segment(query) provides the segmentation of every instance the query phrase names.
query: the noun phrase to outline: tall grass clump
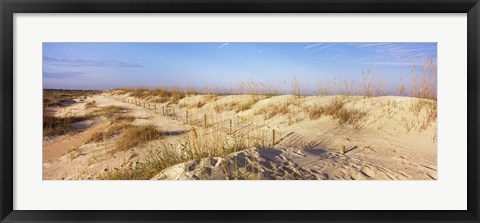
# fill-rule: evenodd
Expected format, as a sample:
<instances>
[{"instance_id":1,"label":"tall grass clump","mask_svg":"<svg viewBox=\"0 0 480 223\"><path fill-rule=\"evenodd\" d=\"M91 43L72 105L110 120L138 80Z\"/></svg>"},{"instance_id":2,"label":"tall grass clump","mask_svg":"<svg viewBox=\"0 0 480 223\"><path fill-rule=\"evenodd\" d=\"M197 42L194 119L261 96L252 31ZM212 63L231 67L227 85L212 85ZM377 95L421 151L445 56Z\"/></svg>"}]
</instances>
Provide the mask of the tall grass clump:
<instances>
[{"instance_id":1,"label":"tall grass clump","mask_svg":"<svg viewBox=\"0 0 480 223\"><path fill-rule=\"evenodd\" d=\"M93 117L90 115L77 116L57 117L54 116L45 111L43 113L43 135L45 136L49 136L62 135L77 131L72 126L73 123L84 121Z\"/></svg>"},{"instance_id":2,"label":"tall grass clump","mask_svg":"<svg viewBox=\"0 0 480 223\"><path fill-rule=\"evenodd\" d=\"M413 65L412 70L413 77L411 87L411 93L413 97L429 99L436 100L436 89L437 73L437 69L432 59L429 60L429 61L418 67L415 65Z\"/></svg>"},{"instance_id":3,"label":"tall grass clump","mask_svg":"<svg viewBox=\"0 0 480 223\"><path fill-rule=\"evenodd\" d=\"M135 168L123 170L119 170L105 174L101 177L102 179L117 180L124 180L139 179L143 180L150 179L163 170L169 167L182 163L209 157L224 157L230 154L251 148L267 148L269 140L265 139L265 135L263 135L257 130L234 134L230 135L226 135L220 131L214 129L212 132L205 132L199 133L193 126L190 133L184 135L182 140L177 143L173 143L161 142L157 149L150 152Z\"/></svg>"},{"instance_id":4,"label":"tall grass clump","mask_svg":"<svg viewBox=\"0 0 480 223\"><path fill-rule=\"evenodd\" d=\"M126 108L119 106L114 105L110 105L108 106L102 107L97 110L94 111L90 114L94 115L107 116L105 117L111 118L115 116L119 113L124 113L122 112L126 111Z\"/></svg>"},{"instance_id":5,"label":"tall grass clump","mask_svg":"<svg viewBox=\"0 0 480 223\"><path fill-rule=\"evenodd\" d=\"M134 147L143 145L151 141L161 138L164 134L163 132L158 130L154 125L145 125L139 126L133 125L129 125L125 127L125 128L123 133L120 138L116 143L116 149L122 151L130 149Z\"/></svg>"},{"instance_id":6,"label":"tall grass clump","mask_svg":"<svg viewBox=\"0 0 480 223\"><path fill-rule=\"evenodd\" d=\"M266 120L270 119L275 116L280 115L284 115L289 113L290 111L289 107L293 102L291 101L287 101L289 102L275 104L265 107L255 113L257 115L261 114Z\"/></svg>"},{"instance_id":7,"label":"tall grass clump","mask_svg":"<svg viewBox=\"0 0 480 223\"><path fill-rule=\"evenodd\" d=\"M260 99L256 97L252 97L252 98L245 102L239 103L236 106L235 111L238 112L245 111L251 109L251 107L257 103Z\"/></svg>"},{"instance_id":8,"label":"tall grass clump","mask_svg":"<svg viewBox=\"0 0 480 223\"><path fill-rule=\"evenodd\" d=\"M337 97L333 99L326 105L313 104L315 106L307 107L307 111L310 119L313 120L317 119L323 116L329 116L335 120L336 120L339 125L347 124L352 126L356 129L359 128L359 124L362 119L366 117L367 113L363 111L353 108L349 108L345 106L346 102L339 97Z\"/></svg>"},{"instance_id":9,"label":"tall grass clump","mask_svg":"<svg viewBox=\"0 0 480 223\"><path fill-rule=\"evenodd\" d=\"M92 102L87 102L84 106L84 108L88 110L89 109L97 107L96 106L96 101L90 101Z\"/></svg>"},{"instance_id":10,"label":"tall grass clump","mask_svg":"<svg viewBox=\"0 0 480 223\"><path fill-rule=\"evenodd\" d=\"M117 116L111 120L110 124L107 128L93 133L89 136L85 142L86 143L96 142L100 142L105 141L115 135L122 133L124 129L131 127L130 123L134 121L135 119L134 117L130 116Z\"/></svg>"},{"instance_id":11,"label":"tall grass clump","mask_svg":"<svg viewBox=\"0 0 480 223\"><path fill-rule=\"evenodd\" d=\"M431 58L430 60L419 67L413 65L412 72L414 76L412 80L412 96L418 98L411 103L410 109L416 116L420 116L423 110L424 112L424 117L420 124L420 130L426 129L431 123L436 123L437 119L437 91L436 87L437 75L437 70L436 66Z\"/></svg>"}]
</instances>

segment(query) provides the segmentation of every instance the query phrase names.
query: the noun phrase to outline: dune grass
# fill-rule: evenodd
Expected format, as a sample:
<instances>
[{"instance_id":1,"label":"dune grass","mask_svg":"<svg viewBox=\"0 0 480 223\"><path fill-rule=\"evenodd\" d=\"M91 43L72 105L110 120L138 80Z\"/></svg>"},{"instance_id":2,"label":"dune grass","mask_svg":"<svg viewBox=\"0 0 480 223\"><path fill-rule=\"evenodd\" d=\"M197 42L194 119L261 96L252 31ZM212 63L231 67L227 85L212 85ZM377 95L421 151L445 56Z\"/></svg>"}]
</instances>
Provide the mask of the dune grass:
<instances>
[{"instance_id":1,"label":"dune grass","mask_svg":"<svg viewBox=\"0 0 480 223\"><path fill-rule=\"evenodd\" d=\"M346 101L340 97L333 98L328 104L322 106L317 104L311 107L307 107L307 111L310 119L313 120L317 119L323 116L328 116L334 119L340 126L345 124L350 125L357 129L359 128L360 121L366 117L367 113L358 109L352 108L348 108L346 105Z\"/></svg>"},{"instance_id":2,"label":"dune grass","mask_svg":"<svg viewBox=\"0 0 480 223\"><path fill-rule=\"evenodd\" d=\"M43 135L46 136L50 136L63 135L69 133L77 132L78 130L73 128L72 125L74 123L84 121L92 118L94 116L90 115L76 116L58 117L48 114L48 112L44 111L43 118Z\"/></svg>"},{"instance_id":3,"label":"dune grass","mask_svg":"<svg viewBox=\"0 0 480 223\"><path fill-rule=\"evenodd\" d=\"M89 113L85 115L78 115L61 117L57 117L53 115L48 111L44 108L43 115L43 136L51 136L64 135L64 134L77 132L80 130L72 128L72 124L83 121L95 118L101 116L105 116L109 118L117 117L113 120L120 118L115 116L124 111L124 108L119 106L107 106L98 109ZM124 119L132 119L129 117L121 117Z\"/></svg>"},{"instance_id":4,"label":"dune grass","mask_svg":"<svg viewBox=\"0 0 480 223\"><path fill-rule=\"evenodd\" d=\"M88 110L89 109L97 107L96 105L96 101L90 101L92 102L87 102L84 106L84 108Z\"/></svg>"},{"instance_id":5,"label":"dune grass","mask_svg":"<svg viewBox=\"0 0 480 223\"><path fill-rule=\"evenodd\" d=\"M362 80L351 80L337 79L322 81L318 85L317 95L328 95L337 94L342 96L333 97L327 104L316 103L312 106L304 106L302 98L307 95L311 95L296 78L288 84L285 80L283 87L268 85L251 81L239 83L236 89L212 92L210 87L206 87L207 91L198 91L194 88L180 88L176 86L169 88L158 88L152 89L142 88L123 90L118 88L117 91L129 92L131 96L152 101L158 103L174 103L183 108L202 108L210 102L214 103L213 110L218 113L229 110L237 113L250 110L260 100L258 96L271 96L289 93L295 96L290 102L273 104L255 112L255 115L262 115L267 120L277 116L290 115L296 106L300 107L310 120L315 120L325 117L329 117L339 125L348 125L358 130L368 115L366 111L352 107L348 100L348 95L359 95L367 97L373 97L385 95L385 85L382 77L369 70L362 72ZM105 174L100 178L114 180L139 179L150 179L163 170L176 164L208 157L223 157L231 153L254 147L259 148L265 148L269 146L264 135L252 133L248 135L226 135L220 131L213 131L213 135L203 135L193 128L179 143L173 143L160 142L158 148L150 153L136 168L116 170ZM398 96L412 96L418 99L411 105L410 110L415 116L425 117L420 125L423 130L436 121L437 116L436 95L436 68L430 59L430 63L420 67L413 66L411 83L401 81L401 85L395 89ZM116 144L116 148L120 151L143 145L147 142L161 138L165 133L152 126L139 126L125 125L120 127L122 132ZM226 94L246 94L253 95L252 99L242 102L236 101L225 103L218 103L218 101L204 99L195 103L189 103L181 99L195 94L203 94L213 98ZM290 90L286 89L290 83Z\"/></svg>"},{"instance_id":6,"label":"dune grass","mask_svg":"<svg viewBox=\"0 0 480 223\"><path fill-rule=\"evenodd\" d=\"M68 105L67 101L68 102L79 98L83 100L84 99L89 96L92 96L96 94L98 94L102 91L92 90L78 90L56 89L44 89L43 92L43 106L44 108L55 107L63 107Z\"/></svg>"},{"instance_id":7,"label":"dune grass","mask_svg":"<svg viewBox=\"0 0 480 223\"><path fill-rule=\"evenodd\" d=\"M103 142L115 135L122 133L122 131L130 126L130 124L125 122L116 122L112 124L109 127L104 130L101 130L93 133L86 139L85 143L99 142Z\"/></svg>"},{"instance_id":8,"label":"dune grass","mask_svg":"<svg viewBox=\"0 0 480 223\"><path fill-rule=\"evenodd\" d=\"M226 135L220 131L213 131L213 134L198 133L194 127L189 134L184 135L182 140L177 143L173 143L161 142L155 150L151 151L141 163L134 168L118 170L103 174L99 179L114 180L143 180L150 179L163 170L174 165L193 160L196 160L208 157L223 157L229 154L251 148L267 148L269 142L256 131L240 134ZM145 128L140 131L135 131L135 133L123 135L124 139L119 141L118 146L122 142L130 141L134 138L140 138L144 141L153 140L160 134L156 133L145 133ZM155 137L142 138L142 134Z\"/></svg>"},{"instance_id":9,"label":"dune grass","mask_svg":"<svg viewBox=\"0 0 480 223\"><path fill-rule=\"evenodd\" d=\"M130 149L134 147L143 145L151 141L161 138L164 134L163 132L158 130L154 125L144 125L140 126L132 125L128 125L124 127L124 131L119 139L116 143L116 149L121 151Z\"/></svg>"},{"instance_id":10,"label":"dune grass","mask_svg":"<svg viewBox=\"0 0 480 223\"><path fill-rule=\"evenodd\" d=\"M235 107L235 112L240 112L248 110L252 108L260 99L257 97L252 97L252 98L245 102L238 103Z\"/></svg>"},{"instance_id":11,"label":"dune grass","mask_svg":"<svg viewBox=\"0 0 480 223\"><path fill-rule=\"evenodd\" d=\"M285 115L289 114L290 110L289 107L292 103L292 101L290 99L288 102L282 103L273 104L263 108L255 112L255 115L263 115L264 119L267 120L268 120L278 115Z\"/></svg>"}]
</instances>

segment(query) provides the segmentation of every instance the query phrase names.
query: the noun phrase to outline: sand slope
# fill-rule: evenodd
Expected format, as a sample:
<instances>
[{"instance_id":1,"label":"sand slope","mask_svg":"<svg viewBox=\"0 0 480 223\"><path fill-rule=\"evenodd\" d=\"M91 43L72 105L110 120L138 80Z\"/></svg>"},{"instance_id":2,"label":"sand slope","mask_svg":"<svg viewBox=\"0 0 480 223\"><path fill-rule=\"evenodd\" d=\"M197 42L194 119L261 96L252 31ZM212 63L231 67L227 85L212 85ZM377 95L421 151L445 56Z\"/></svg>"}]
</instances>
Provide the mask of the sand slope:
<instances>
[{"instance_id":1,"label":"sand slope","mask_svg":"<svg viewBox=\"0 0 480 223\"><path fill-rule=\"evenodd\" d=\"M425 124L426 114L422 110L416 115L411 110L412 105L417 99L406 97L347 97L345 106L363 111L367 114L356 127L349 125L339 125L332 117L324 116L311 121L305 108L309 106L327 104L337 96L318 96L298 97L286 95L272 97L243 95L218 96L213 98L202 95L192 96L181 99L177 104L168 106L164 103L153 103L155 98L138 99L125 94L108 92L71 105L56 111L57 116L89 113L83 108L84 103L95 100L98 106L118 105L125 108L125 114L135 117L134 125L152 124L171 133L166 137L126 151L116 151L114 144L116 140L115 136L105 142L84 144L84 139L93 132L108 125L108 120L100 118L90 121L84 131L74 135L56 137L44 140L44 161L43 165L44 179L95 179L103 173L128 168L133 168L144 159L149 152L158 149L160 143L179 143L184 139L181 135L190 134L193 127L199 132L208 131L203 125L203 117L208 115L209 124L219 126L220 131L224 131L227 138L230 133L228 120L233 120L233 133L258 131L263 133L266 141L272 141L271 131L275 129L276 138L275 145L264 148L253 148L231 154L225 157L213 157L190 161L167 168L152 179L307 179L406 180L429 180L437 178L436 163L437 157L436 122ZM264 115L270 108L282 105L288 106L289 113L268 117ZM252 106L244 110L237 110L240 105L252 102ZM346 154L340 154L338 150L342 146L346 146ZM184 115L184 110L188 110L189 119L187 124ZM165 105L166 111L165 117L162 110ZM152 105L143 107L143 102ZM131 101L142 102L136 104Z\"/></svg>"}]
</instances>

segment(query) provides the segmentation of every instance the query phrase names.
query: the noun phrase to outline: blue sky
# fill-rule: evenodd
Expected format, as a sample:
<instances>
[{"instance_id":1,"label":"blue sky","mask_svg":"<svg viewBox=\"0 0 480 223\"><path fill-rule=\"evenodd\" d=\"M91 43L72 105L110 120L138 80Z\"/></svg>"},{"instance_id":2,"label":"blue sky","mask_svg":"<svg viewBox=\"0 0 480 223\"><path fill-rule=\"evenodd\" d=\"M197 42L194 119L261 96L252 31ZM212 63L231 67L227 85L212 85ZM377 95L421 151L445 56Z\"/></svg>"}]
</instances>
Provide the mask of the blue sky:
<instances>
[{"instance_id":1,"label":"blue sky","mask_svg":"<svg viewBox=\"0 0 480 223\"><path fill-rule=\"evenodd\" d=\"M420 65L429 59L437 62L437 43L304 43L43 43L43 88L81 89L109 89L119 87L132 87L145 86L149 87L178 85L182 86L191 85L199 88L206 86L231 87L242 81L252 80L258 82L282 83L296 79L314 89L319 80L326 80L335 78L360 80L363 70L368 70L384 80L387 90L391 90L399 85L401 76L404 80L409 78L413 64Z\"/></svg>"}]
</instances>

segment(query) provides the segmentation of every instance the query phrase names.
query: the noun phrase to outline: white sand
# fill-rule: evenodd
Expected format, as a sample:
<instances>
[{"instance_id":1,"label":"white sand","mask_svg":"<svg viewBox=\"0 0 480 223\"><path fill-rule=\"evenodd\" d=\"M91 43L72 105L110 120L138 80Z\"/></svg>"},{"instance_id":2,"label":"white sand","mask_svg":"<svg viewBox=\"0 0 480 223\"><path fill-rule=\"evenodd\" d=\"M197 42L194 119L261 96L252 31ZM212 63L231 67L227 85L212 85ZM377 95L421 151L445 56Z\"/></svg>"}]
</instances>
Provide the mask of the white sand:
<instances>
[{"instance_id":1,"label":"white sand","mask_svg":"<svg viewBox=\"0 0 480 223\"><path fill-rule=\"evenodd\" d=\"M357 129L349 125L340 125L328 115L315 120L310 120L303 107L328 104L335 96L319 96L297 97L289 95L269 97L257 97L258 101L249 109L237 113L233 110L240 104L247 103L256 97L248 95L234 95L209 98L205 95L186 97L174 106L176 117L168 107L167 116L163 116L162 106L167 105L157 103L155 112L152 102L150 109L114 99L118 97L134 100L127 95L114 95L110 92L90 97L86 100L57 110L56 116L81 115L88 113L84 108L84 103L95 100L98 107L117 105L127 108L126 114L134 116L136 125L152 124L163 130L178 133L186 133L194 127L199 131L203 131L203 116L207 114L209 124L216 123L223 126L223 131L229 131L228 120L233 120L233 130L266 132L265 139L271 141L270 133L274 128L276 132L276 143L274 147L263 149L250 149L223 157L207 158L176 165L161 172L154 179L278 179L389 179L428 180L437 178L436 164L437 160L436 122L429 124L424 130L420 127L427 114L423 111L416 115L409 108L416 99L407 97L348 97L346 107L358 109L367 113ZM95 179L105 172L134 167L145 159L149 152L158 149L161 143L178 143L183 139L181 134L172 134L165 138L150 142L143 146L124 151L116 151L114 146L118 136L111 138L106 142L84 144L85 138L108 125L106 118L98 118L83 125L87 130L77 134L44 139L44 158L43 169L44 179ZM283 104L288 104L289 113L265 120L261 112ZM346 154L340 154L338 150L343 144L346 148ZM185 123L185 112L188 108L189 124ZM204 105L197 109L197 105L203 101ZM156 98L149 98L150 102Z\"/></svg>"}]
</instances>

